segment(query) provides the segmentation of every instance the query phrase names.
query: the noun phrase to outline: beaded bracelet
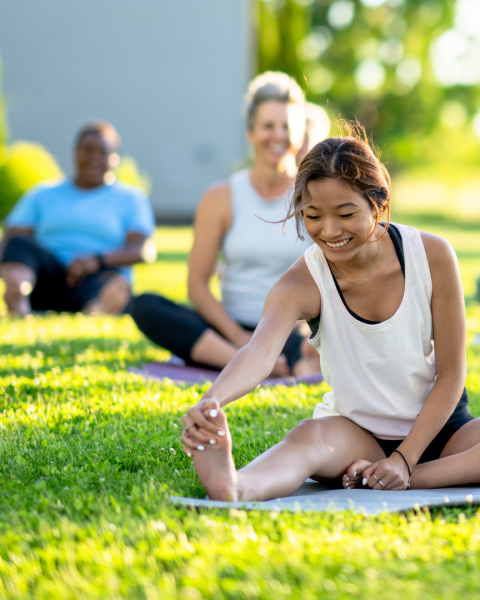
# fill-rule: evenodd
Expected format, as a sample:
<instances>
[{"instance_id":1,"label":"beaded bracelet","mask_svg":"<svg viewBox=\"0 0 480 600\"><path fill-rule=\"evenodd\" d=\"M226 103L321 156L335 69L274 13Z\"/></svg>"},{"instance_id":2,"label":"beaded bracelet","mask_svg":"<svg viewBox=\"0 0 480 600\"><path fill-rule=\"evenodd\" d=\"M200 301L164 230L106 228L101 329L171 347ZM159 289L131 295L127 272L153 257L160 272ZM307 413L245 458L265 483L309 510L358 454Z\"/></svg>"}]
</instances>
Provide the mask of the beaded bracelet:
<instances>
[{"instance_id":1,"label":"beaded bracelet","mask_svg":"<svg viewBox=\"0 0 480 600\"><path fill-rule=\"evenodd\" d=\"M402 452L397 449L392 452L397 452L403 459L406 465L408 470L409 478L407 485L407 489L411 488L410 487L411 477L411 471L408 462Z\"/></svg>"}]
</instances>

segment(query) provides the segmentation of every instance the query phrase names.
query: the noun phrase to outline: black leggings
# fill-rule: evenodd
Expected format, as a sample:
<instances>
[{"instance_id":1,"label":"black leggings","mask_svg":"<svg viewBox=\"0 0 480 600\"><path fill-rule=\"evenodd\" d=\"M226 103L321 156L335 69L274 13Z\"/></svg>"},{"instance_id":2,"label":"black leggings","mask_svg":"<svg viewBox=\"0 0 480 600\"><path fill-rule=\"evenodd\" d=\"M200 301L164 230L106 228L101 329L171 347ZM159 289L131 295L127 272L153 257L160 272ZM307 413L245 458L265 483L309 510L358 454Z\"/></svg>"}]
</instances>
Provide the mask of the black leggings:
<instances>
[{"instance_id":1,"label":"black leggings","mask_svg":"<svg viewBox=\"0 0 480 600\"><path fill-rule=\"evenodd\" d=\"M191 358L192 348L204 332L208 329L214 329L196 312L173 302L157 294L147 293L132 298L125 312L131 315L139 329L151 340L156 344L168 350L181 358L189 365L205 366L195 362ZM301 346L303 339L296 327L290 335L286 343L283 352L291 370L301 357ZM246 331L253 331L255 327L239 323Z\"/></svg>"},{"instance_id":2,"label":"black leggings","mask_svg":"<svg viewBox=\"0 0 480 600\"><path fill-rule=\"evenodd\" d=\"M44 311L51 310L59 312L76 312L81 310L92 300L98 297L101 289L112 277L121 272L117 267L104 267L97 272L86 276L81 282L73 287L68 287L66 281L66 268L55 255L30 238L20 236L16 236L9 239L5 247L1 262L11 262L24 264L32 270L36 277L36 283L29 299L33 311Z\"/></svg>"}]
</instances>

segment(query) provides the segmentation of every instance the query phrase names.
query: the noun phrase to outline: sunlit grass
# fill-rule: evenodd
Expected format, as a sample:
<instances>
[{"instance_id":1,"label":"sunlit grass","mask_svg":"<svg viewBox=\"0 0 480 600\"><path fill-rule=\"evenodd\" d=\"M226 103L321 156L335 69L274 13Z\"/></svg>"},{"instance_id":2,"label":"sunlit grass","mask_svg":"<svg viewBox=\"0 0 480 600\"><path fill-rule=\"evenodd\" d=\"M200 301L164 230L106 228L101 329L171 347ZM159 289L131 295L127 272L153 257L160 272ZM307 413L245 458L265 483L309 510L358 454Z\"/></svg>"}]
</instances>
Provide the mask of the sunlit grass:
<instances>
[{"instance_id":1,"label":"sunlit grass","mask_svg":"<svg viewBox=\"0 0 480 600\"><path fill-rule=\"evenodd\" d=\"M342 598L429 599L477 598L480 585L480 513L473 507L367 518L350 514L296 514L196 511L175 508L167 502L170 495L204 495L190 462L182 453L179 438L181 416L206 388L174 386L170 383L146 382L125 370L168 355L145 340L127 316L119 319L49 314L24 321L2 319L0 331L0 598L82 598L175 599L293 599ZM276 442L301 419L308 417L327 386L260 389L228 409L237 466L243 465ZM136 291L155 290L181 301L186 301L184 258L191 243L191 230L160 228L157 233L161 259L154 265L136 267ZM446 236L458 251L467 294L472 298L475 278L480 271L480 230L437 224L429 229ZM480 349L470 343L468 350L468 385L474 414L480 415ZM480 308L469 299L468 314L469 341L480 328Z\"/></svg>"}]
</instances>

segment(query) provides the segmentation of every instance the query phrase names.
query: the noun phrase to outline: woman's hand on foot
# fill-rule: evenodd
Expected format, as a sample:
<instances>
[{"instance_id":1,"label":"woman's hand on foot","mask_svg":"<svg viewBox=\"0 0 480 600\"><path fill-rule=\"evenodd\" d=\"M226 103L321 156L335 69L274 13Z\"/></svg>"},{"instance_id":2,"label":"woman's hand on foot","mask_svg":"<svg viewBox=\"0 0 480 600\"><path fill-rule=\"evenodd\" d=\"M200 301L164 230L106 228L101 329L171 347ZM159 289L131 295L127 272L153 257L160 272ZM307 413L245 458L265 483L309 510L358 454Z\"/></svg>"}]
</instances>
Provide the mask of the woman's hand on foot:
<instances>
[{"instance_id":1,"label":"woman's hand on foot","mask_svg":"<svg viewBox=\"0 0 480 600\"><path fill-rule=\"evenodd\" d=\"M217 433L213 434L202 427L192 426L182 436L184 447L192 456L197 474L211 500L234 501L242 499L239 487L239 479L236 472L232 454L232 443L225 412L220 407L219 403L214 399L210 399L202 404L203 417L208 424ZM202 443L197 445L200 439Z\"/></svg>"},{"instance_id":2,"label":"woman's hand on foot","mask_svg":"<svg viewBox=\"0 0 480 600\"><path fill-rule=\"evenodd\" d=\"M389 457L373 463L363 471L363 480L371 489L378 490L392 490L399 491L408 489L409 485L409 474L405 463L402 457L398 453L394 453Z\"/></svg>"},{"instance_id":3,"label":"woman's hand on foot","mask_svg":"<svg viewBox=\"0 0 480 600\"><path fill-rule=\"evenodd\" d=\"M346 489L352 489L364 487L367 484L363 484L363 471L372 465L371 461L360 459L351 464L342 478L343 487Z\"/></svg>"},{"instance_id":4,"label":"woman's hand on foot","mask_svg":"<svg viewBox=\"0 0 480 600\"><path fill-rule=\"evenodd\" d=\"M225 420L225 416L218 402L214 399L204 399L192 409L181 419L184 425L181 439L186 454L192 457L192 452L198 451L202 452L218 445L226 438L226 433L225 428L216 423L217 420L221 423Z\"/></svg>"}]
</instances>

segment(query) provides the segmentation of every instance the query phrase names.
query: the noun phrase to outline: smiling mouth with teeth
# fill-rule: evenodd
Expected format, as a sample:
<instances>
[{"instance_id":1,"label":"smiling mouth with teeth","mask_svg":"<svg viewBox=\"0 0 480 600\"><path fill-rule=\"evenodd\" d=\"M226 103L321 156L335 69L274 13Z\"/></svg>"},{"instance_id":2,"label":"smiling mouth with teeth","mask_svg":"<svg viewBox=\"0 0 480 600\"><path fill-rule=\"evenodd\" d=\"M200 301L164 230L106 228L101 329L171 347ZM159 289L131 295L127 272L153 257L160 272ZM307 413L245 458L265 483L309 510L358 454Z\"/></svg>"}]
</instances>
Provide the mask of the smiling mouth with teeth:
<instances>
[{"instance_id":1,"label":"smiling mouth with teeth","mask_svg":"<svg viewBox=\"0 0 480 600\"><path fill-rule=\"evenodd\" d=\"M336 243L333 243L325 242L328 247L334 248L338 248L346 245L351 239L352 238L347 238L349 239L346 239Z\"/></svg>"}]
</instances>

